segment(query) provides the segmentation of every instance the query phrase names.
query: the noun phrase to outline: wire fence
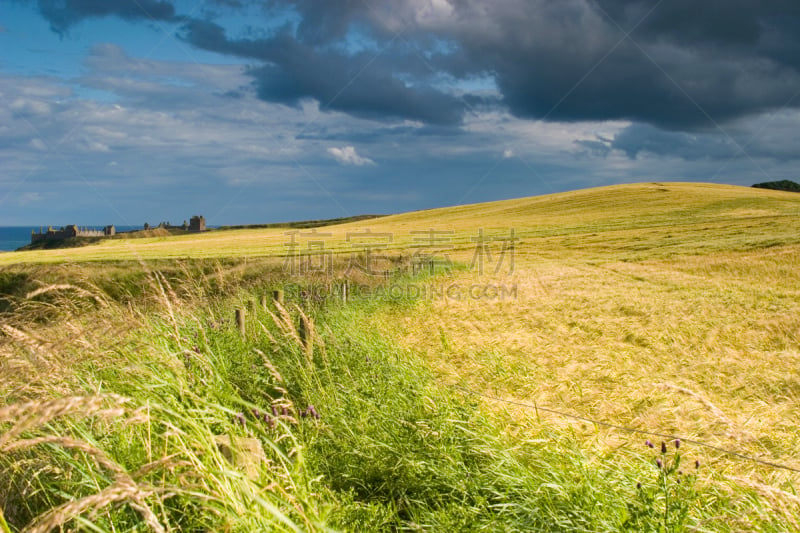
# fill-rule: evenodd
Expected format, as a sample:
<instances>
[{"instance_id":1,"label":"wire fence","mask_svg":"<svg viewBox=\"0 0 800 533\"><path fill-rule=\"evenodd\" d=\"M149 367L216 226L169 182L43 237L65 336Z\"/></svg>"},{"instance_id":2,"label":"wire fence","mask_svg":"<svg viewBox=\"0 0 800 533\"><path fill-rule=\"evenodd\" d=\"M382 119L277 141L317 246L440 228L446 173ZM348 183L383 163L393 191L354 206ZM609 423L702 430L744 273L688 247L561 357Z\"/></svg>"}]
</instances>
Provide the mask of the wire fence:
<instances>
[{"instance_id":1,"label":"wire fence","mask_svg":"<svg viewBox=\"0 0 800 533\"><path fill-rule=\"evenodd\" d=\"M714 450L721 453L773 468L800 473L800 468L764 460L759 458L697 440L676 435L649 431L592 419L587 417L567 413L550 408L513 400L497 397L458 385L451 385L452 389L474 396L493 401L535 410L537 413L541 411L559 416L629 433L662 438L668 440L679 440L683 442Z\"/></svg>"}]
</instances>

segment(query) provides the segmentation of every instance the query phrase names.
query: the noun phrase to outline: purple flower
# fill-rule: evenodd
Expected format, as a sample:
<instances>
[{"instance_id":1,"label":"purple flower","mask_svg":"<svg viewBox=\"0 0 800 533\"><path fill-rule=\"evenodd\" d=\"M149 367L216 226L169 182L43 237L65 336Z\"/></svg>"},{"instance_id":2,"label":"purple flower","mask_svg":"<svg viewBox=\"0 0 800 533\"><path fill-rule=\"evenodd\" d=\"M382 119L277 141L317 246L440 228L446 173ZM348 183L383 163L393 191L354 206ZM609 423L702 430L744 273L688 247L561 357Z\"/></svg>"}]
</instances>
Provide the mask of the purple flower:
<instances>
[{"instance_id":1,"label":"purple flower","mask_svg":"<svg viewBox=\"0 0 800 533\"><path fill-rule=\"evenodd\" d=\"M700 461L698 460L696 460L695 463L695 468L698 469L699 469L700 465Z\"/></svg>"},{"instance_id":2,"label":"purple flower","mask_svg":"<svg viewBox=\"0 0 800 533\"><path fill-rule=\"evenodd\" d=\"M641 482L637 482L637 489L641 489L642 485L641 486Z\"/></svg>"},{"instance_id":3,"label":"purple flower","mask_svg":"<svg viewBox=\"0 0 800 533\"><path fill-rule=\"evenodd\" d=\"M273 405L272 407L271 405L271 411L273 416L277 417L278 415L277 407Z\"/></svg>"},{"instance_id":4,"label":"purple flower","mask_svg":"<svg viewBox=\"0 0 800 533\"><path fill-rule=\"evenodd\" d=\"M244 426L246 421L245 420L244 414L240 412L234 416L234 421L239 423Z\"/></svg>"},{"instance_id":5,"label":"purple flower","mask_svg":"<svg viewBox=\"0 0 800 533\"><path fill-rule=\"evenodd\" d=\"M678 449L680 448L680 439L675 439L675 448Z\"/></svg>"},{"instance_id":6,"label":"purple flower","mask_svg":"<svg viewBox=\"0 0 800 533\"><path fill-rule=\"evenodd\" d=\"M661 446L661 452L662 454L666 454L667 450L666 442L662 441Z\"/></svg>"},{"instance_id":7,"label":"purple flower","mask_svg":"<svg viewBox=\"0 0 800 533\"><path fill-rule=\"evenodd\" d=\"M661 469L663 465L661 457L656 459L656 464L659 469Z\"/></svg>"},{"instance_id":8,"label":"purple flower","mask_svg":"<svg viewBox=\"0 0 800 533\"><path fill-rule=\"evenodd\" d=\"M650 448L654 448L654 446L652 442L648 439L645 441L645 445Z\"/></svg>"}]
</instances>

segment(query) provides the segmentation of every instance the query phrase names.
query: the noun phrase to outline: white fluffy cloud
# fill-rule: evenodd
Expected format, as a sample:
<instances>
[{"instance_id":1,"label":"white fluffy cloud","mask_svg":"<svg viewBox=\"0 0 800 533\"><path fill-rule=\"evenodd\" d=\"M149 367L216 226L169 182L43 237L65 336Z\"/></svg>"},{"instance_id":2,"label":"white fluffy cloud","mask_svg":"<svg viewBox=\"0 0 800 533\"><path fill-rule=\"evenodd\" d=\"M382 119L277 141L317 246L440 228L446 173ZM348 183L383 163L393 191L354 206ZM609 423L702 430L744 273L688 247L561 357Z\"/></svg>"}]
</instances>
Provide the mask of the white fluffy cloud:
<instances>
[{"instance_id":1,"label":"white fluffy cloud","mask_svg":"<svg viewBox=\"0 0 800 533\"><path fill-rule=\"evenodd\" d=\"M332 147L327 150L337 161L344 165L364 166L367 165L375 165L374 161L368 158L358 155L354 147L352 146L346 146L341 148Z\"/></svg>"}]
</instances>

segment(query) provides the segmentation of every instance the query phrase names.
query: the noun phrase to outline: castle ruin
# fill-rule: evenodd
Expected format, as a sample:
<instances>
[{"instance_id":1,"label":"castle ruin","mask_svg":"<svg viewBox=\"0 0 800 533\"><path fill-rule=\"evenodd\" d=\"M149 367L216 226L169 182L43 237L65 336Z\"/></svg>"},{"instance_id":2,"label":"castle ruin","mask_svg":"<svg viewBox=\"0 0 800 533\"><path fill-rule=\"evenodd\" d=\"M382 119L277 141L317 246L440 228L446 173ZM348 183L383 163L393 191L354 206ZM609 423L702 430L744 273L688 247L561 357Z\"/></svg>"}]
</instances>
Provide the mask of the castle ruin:
<instances>
[{"instance_id":1,"label":"castle ruin","mask_svg":"<svg viewBox=\"0 0 800 533\"><path fill-rule=\"evenodd\" d=\"M188 230L191 232L201 232L206 230L206 226L205 217L196 215L191 217L189 224Z\"/></svg>"},{"instance_id":2,"label":"castle ruin","mask_svg":"<svg viewBox=\"0 0 800 533\"><path fill-rule=\"evenodd\" d=\"M106 226L101 230L82 228L76 225L68 225L59 229L55 229L50 225L46 231L41 230L37 233L34 229L31 233L31 244L46 241L61 241L73 238L104 237L113 237L116 233L115 225L110 225ZM174 226L167 222L162 222L156 227L170 230L181 230L189 232L202 232L206 231L206 222L204 217L196 215L191 217L189 222L184 221L181 226ZM152 227L145 222L143 230L148 230Z\"/></svg>"},{"instance_id":3,"label":"castle ruin","mask_svg":"<svg viewBox=\"0 0 800 533\"><path fill-rule=\"evenodd\" d=\"M87 237L106 237L116 235L116 230L114 225L109 225L100 230L81 228L76 225L68 225L57 230L50 225L46 231L41 231L37 233L33 229L31 235L31 244L44 241L51 241L64 240L72 238Z\"/></svg>"}]
</instances>

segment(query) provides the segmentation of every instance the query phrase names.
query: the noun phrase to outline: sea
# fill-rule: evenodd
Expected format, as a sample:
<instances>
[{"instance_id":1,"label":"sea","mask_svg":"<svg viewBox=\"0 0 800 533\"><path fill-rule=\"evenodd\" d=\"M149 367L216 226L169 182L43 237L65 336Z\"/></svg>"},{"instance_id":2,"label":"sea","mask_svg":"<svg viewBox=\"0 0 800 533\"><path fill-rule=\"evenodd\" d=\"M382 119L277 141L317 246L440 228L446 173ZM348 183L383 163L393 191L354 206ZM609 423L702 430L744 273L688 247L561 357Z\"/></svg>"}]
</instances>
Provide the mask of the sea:
<instances>
[{"instance_id":1,"label":"sea","mask_svg":"<svg viewBox=\"0 0 800 533\"><path fill-rule=\"evenodd\" d=\"M19 226L17 227L0 227L0 252L11 251L15 250L30 243L31 239L31 231L39 232L42 228L39 226ZM119 232L141 229L141 226L116 226L116 231ZM86 228L102 230L103 226L94 227L93 225Z\"/></svg>"}]
</instances>

